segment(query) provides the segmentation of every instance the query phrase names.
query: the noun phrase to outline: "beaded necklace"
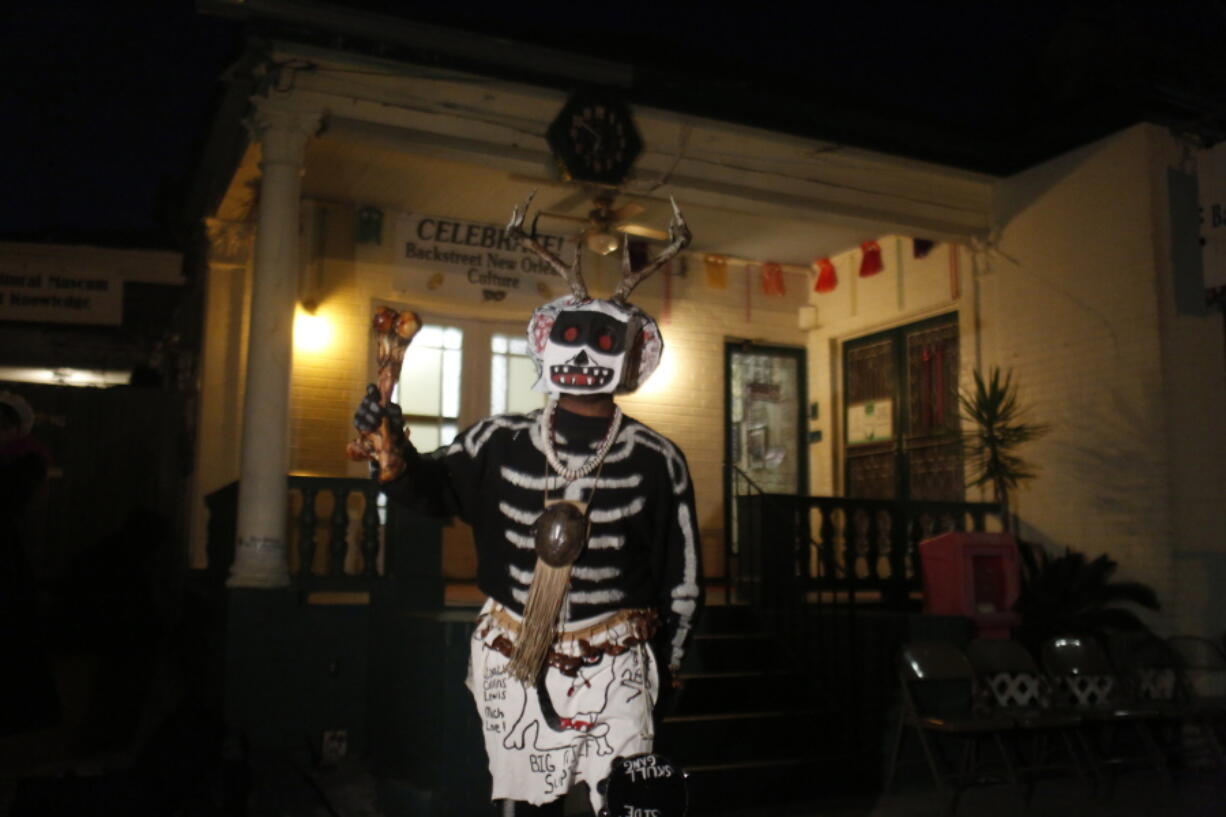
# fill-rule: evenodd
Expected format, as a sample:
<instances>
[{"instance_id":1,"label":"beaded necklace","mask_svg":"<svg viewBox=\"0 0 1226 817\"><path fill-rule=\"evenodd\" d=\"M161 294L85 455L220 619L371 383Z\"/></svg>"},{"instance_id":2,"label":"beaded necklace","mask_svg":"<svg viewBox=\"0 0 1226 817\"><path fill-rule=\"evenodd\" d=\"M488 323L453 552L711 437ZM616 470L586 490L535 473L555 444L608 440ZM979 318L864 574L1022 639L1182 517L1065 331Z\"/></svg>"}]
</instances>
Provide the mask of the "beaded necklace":
<instances>
[{"instance_id":1,"label":"beaded necklace","mask_svg":"<svg viewBox=\"0 0 1226 817\"><path fill-rule=\"evenodd\" d=\"M609 428L594 455L583 462L579 467L572 469L566 467L562 462L557 452L554 437L555 416L558 406L557 399L551 399L546 409L541 415L541 434L545 457L550 466L568 482L586 476L602 464L618 435L623 417L620 407L615 405Z\"/></svg>"}]
</instances>

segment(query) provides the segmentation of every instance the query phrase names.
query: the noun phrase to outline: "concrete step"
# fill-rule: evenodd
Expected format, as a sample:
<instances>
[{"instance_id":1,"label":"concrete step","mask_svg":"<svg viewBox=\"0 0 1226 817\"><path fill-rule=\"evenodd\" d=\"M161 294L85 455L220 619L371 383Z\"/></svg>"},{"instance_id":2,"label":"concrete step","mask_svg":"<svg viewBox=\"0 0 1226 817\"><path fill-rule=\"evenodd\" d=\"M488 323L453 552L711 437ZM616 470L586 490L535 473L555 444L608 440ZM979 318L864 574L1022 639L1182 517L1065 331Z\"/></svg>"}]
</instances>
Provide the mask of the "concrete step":
<instances>
[{"instance_id":1,"label":"concrete step","mask_svg":"<svg viewBox=\"0 0 1226 817\"><path fill-rule=\"evenodd\" d=\"M685 687L677 694L676 703L669 715L684 715L730 713L762 710L764 700L785 706L803 706L808 694L804 677L788 669L770 669L681 672L679 676Z\"/></svg>"},{"instance_id":2,"label":"concrete step","mask_svg":"<svg viewBox=\"0 0 1226 817\"><path fill-rule=\"evenodd\" d=\"M696 624L695 634L760 631L761 627L753 610L748 604L709 604L703 607Z\"/></svg>"},{"instance_id":3,"label":"concrete step","mask_svg":"<svg viewBox=\"0 0 1226 817\"><path fill-rule=\"evenodd\" d=\"M753 814L779 814L798 804L817 803L846 790L848 783L848 763L838 758L807 754L756 760L693 765L685 768L690 797L690 815L709 815L754 808Z\"/></svg>"},{"instance_id":4,"label":"concrete step","mask_svg":"<svg viewBox=\"0 0 1226 817\"><path fill-rule=\"evenodd\" d=\"M756 670L780 668L786 665L789 658L778 650L774 639L765 632L748 630L743 632L701 633L694 636L683 669L691 672L742 670Z\"/></svg>"},{"instance_id":5,"label":"concrete step","mask_svg":"<svg viewBox=\"0 0 1226 817\"><path fill-rule=\"evenodd\" d=\"M657 740L663 751L684 765L746 762L799 756L815 752L817 747L827 748L821 738L829 719L828 714L815 710L782 709L694 715L677 715L663 718Z\"/></svg>"}]
</instances>

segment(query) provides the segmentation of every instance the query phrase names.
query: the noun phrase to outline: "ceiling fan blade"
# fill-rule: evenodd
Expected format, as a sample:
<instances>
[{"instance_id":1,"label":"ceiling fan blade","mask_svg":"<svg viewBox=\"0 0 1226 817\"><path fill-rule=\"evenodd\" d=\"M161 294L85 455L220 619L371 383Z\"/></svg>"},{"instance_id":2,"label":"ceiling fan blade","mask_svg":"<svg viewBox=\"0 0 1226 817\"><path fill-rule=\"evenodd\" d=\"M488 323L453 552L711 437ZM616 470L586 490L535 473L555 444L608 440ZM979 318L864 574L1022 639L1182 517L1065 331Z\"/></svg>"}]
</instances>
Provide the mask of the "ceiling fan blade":
<instances>
[{"instance_id":1,"label":"ceiling fan blade","mask_svg":"<svg viewBox=\"0 0 1226 817\"><path fill-rule=\"evenodd\" d=\"M590 220L585 216L581 217L572 215L542 210L539 215L546 218L571 221L587 224Z\"/></svg>"},{"instance_id":2,"label":"ceiling fan blade","mask_svg":"<svg viewBox=\"0 0 1226 817\"><path fill-rule=\"evenodd\" d=\"M542 175L534 175L527 173L510 172L506 174L507 178L515 182L530 184L536 186L563 187L572 188L575 183L561 178L557 175L552 167L542 167Z\"/></svg>"},{"instance_id":3,"label":"ceiling fan blade","mask_svg":"<svg viewBox=\"0 0 1226 817\"><path fill-rule=\"evenodd\" d=\"M591 197L590 189L580 187L552 205L548 209L552 211L561 211L570 210L589 201Z\"/></svg>"},{"instance_id":4,"label":"ceiling fan blade","mask_svg":"<svg viewBox=\"0 0 1226 817\"><path fill-rule=\"evenodd\" d=\"M627 202L609 213L613 221L622 221L636 217L645 211L645 207L637 202Z\"/></svg>"},{"instance_id":5,"label":"ceiling fan blade","mask_svg":"<svg viewBox=\"0 0 1226 817\"><path fill-rule=\"evenodd\" d=\"M637 224L618 224L613 227L616 231L640 237L661 241L665 241L669 238L667 232Z\"/></svg>"}]
</instances>

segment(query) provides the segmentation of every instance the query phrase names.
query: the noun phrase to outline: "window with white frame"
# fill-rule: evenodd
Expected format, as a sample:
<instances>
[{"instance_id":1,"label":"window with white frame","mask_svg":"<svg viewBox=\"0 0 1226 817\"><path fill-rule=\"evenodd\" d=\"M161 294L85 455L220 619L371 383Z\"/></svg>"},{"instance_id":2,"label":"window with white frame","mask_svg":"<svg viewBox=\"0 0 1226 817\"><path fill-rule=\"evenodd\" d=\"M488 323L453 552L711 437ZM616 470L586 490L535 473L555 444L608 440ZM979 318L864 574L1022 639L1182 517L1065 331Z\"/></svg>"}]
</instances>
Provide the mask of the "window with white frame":
<instances>
[{"instance_id":1,"label":"window with white frame","mask_svg":"<svg viewBox=\"0 0 1226 817\"><path fill-rule=\"evenodd\" d=\"M520 324L424 315L425 324L408 349L393 399L401 405L413 445L423 454L451 443L459 432L490 414L531 411L545 404L546 395L531 390L537 376ZM475 578L474 550L470 528L462 523L443 528L443 571L448 580L467 581ZM387 303L396 310L408 308L405 304ZM386 496L379 494L380 509L385 508Z\"/></svg>"},{"instance_id":2,"label":"window with white frame","mask_svg":"<svg viewBox=\"0 0 1226 817\"><path fill-rule=\"evenodd\" d=\"M403 411L410 436L418 450L426 452L450 443L458 433L461 414L462 373L464 332L461 327L426 323L408 347L394 399Z\"/></svg>"},{"instance_id":3,"label":"window with white frame","mask_svg":"<svg viewBox=\"0 0 1226 817\"><path fill-rule=\"evenodd\" d=\"M490 350L490 414L515 413L526 413L545 406L546 395L533 390L532 386L537 377L534 363L529 355L526 339L521 335L491 334Z\"/></svg>"},{"instance_id":4,"label":"window with white frame","mask_svg":"<svg viewBox=\"0 0 1226 817\"><path fill-rule=\"evenodd\" d=\"M411 440L419 451L428 452L451 443L459 431L488 415L530 412L545 405L546 395L532 390L537 375L521 327L515 325L457 318L427 317L426 322L407 350L399 381L392 397L402 408Z\"/></svg>"}]
</instances>

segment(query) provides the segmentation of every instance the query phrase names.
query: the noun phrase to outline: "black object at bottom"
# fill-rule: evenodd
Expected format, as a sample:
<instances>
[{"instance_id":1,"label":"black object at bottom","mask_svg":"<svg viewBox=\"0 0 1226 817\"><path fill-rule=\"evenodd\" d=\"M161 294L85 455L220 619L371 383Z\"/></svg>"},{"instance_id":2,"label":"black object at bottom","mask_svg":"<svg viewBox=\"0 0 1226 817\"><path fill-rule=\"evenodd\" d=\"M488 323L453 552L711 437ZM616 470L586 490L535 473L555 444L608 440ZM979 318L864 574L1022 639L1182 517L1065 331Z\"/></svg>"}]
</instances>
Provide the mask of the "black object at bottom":
<instances>
[{"instance_id":1,"label":"black object at bottom","mask_svg":"<svg viewBox=\"0 0 1226 817\"><path fill-rule=\"evenodd\" d=\"M558 799L541 805L535 805L522 801L498 800L492 803L492 817L561 817L564 813L564 799Z\"/></svg>"},{"instance_id":2,"label":"black object at bottom","mask_svg":"<svg viewBox=\"0 0 1226 817\"><path fill-rule=\"evenodd\" d=\"M683 771L662 755L654 753L645 753L613 760L609 777L598 784L598 789L605 799L601 817L621 817L625 815L651 814L657 817L684 817L688 808L688 792Z\"/></svg>"}]
</instances>

